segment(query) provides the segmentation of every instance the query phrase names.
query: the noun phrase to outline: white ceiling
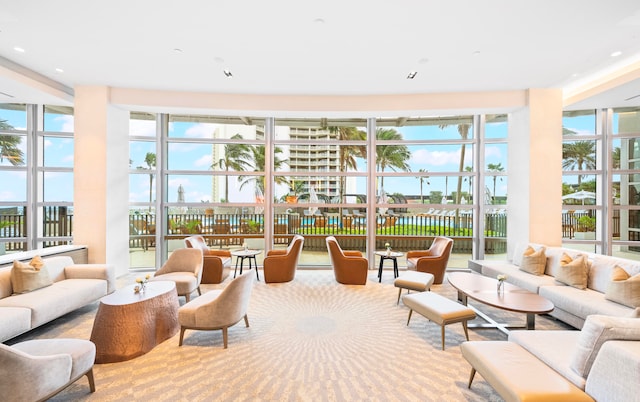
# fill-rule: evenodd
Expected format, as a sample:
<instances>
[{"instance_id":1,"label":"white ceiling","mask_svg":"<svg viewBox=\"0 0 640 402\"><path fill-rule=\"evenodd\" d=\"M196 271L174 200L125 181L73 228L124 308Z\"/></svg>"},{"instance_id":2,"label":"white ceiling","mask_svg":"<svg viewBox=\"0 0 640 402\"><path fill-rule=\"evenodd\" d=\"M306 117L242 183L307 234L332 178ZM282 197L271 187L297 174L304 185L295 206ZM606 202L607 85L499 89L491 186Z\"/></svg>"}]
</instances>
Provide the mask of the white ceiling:
<instances>
[{"instance_id":1,"label":"white ceiling","mask_svg":"<svg viewBox=\"0 0 640 402\"><path fill-rule=\"evenodd\" d=\"M329 0L319 1L297 0L211 0L167 1L163 0L59 1L0 0L0 59L0 93L0 102L69 103L75 85L100 85L129 88L244 94L370 95L512 90L532 88L563 88L566 94L608 73L633 64L640 66L640 4L638 0L593 1L589 0L540 0L534 1L488 0L431 1L423 0ZM640 93L640 67L638 76L571 107L576 108L640 106ZM415 79L406 79L409 71L417 71ZM229 69L234 76L227 79L222 70ZM623 53L617 57L610 57L615 50ZM15 46L25 49L24 53L15 52Z\"/></svg>"}]
</instances>

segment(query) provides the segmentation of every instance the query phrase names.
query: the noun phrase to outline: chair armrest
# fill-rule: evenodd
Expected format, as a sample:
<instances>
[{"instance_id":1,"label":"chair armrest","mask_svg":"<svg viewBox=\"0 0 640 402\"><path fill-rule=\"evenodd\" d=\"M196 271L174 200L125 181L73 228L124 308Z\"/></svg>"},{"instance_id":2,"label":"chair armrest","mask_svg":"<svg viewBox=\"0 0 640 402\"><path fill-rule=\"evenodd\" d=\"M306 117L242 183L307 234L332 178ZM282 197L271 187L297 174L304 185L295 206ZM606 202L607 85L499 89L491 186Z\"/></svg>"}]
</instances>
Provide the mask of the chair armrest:
<instances>
[{"instance_id":1,"label":"chair armrest","mask_svg":"<svg viewBox=\"0 0 640 402\"><path fill-rule=\"evenodd\" d=\"M638 374L640 371L640 341L617 341L611 340L604 343L595 359L591 370L587 378L585 389L588 394L597 400L604 400L609 399L615 394L615 400L623 401L636 399L640 389L640 382L638 382Z\"/></svg>"},{"instance_id":2,"label":"chair armrest","mask_svg":"<svg viewBox=\"0 0 640 402\"><path fill-rule=\"evenodd\" d=\"M406 258L418 258L428 256L430 256L430 252L427 250L423 250L425 251L408 251L406 255Z\"/></svg>"},{"instance_id":3,"label":"chair armrest","mask_svg":"<svg viewBox=\"0 0 640 402\"><path fill-rule=\"evenodd\" d=\"M22 399L27 400L38 400L45 396L50 394L69 382L72 368L72 357L68 354L55 354L47 356L34 356L12 347L10 351L0 350L0 359L3 363L3 370L13 375L0 377L0 387L3 391L3 399L10 400Z\"/></svg>"},{"instance_id":4,"label":"chair armrest","mask_svg":"<svg viewBox=\"0 0 640 402\"><path fill-rule=\"evenodd\" d=\"M110 294L116 290L115 267L110 264L72 264L64 268L64 274L66 279L101 279L107 281L107 293Z\"/></svg>"},{"instance_id":5,"label":"chair armrest","mask_svg":"<svg viewBox=\"0 0 640 402\"><path fill-rule=\"evenodd\" d=\"M362 253L360 251L352 250L343 250L343 254L347 257L362 257Z\"/></svg>"},{"instance_id":6,"label":"chair armrest","mask_svg":"<svg viewBox=\"0 0 640 402\"><path fill-rule=\"evenodd\" d=\"M267 252L267 256L272 256L285 255L287 254L287 250L285 249L279 249L277 250L271 250Z\"/></svg>"}]
</instances>

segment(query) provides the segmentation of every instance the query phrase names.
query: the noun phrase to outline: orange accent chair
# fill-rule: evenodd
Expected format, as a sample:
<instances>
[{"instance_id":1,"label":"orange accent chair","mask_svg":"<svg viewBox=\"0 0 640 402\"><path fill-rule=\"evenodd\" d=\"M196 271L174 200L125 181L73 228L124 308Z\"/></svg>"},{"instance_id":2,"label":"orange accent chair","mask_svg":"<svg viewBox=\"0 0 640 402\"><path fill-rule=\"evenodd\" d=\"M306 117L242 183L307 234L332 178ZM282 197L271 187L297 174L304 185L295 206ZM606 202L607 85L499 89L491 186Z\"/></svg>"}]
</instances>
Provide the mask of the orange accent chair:
<instances>
[{"instance_id":1,"label":"orange accent chair","mask_svg":"<svg viewBox=\"0 0 640 402\"><path fill-rule=\"evenodd\" d=\"M327 236L326 242L334 272L336 281L343 284L366 285L369 264L367 259L358 251L343 251L334 236Z\"/></svg>"},{"instance_id":2,"label":"orange accent chair","mask_svg":"<svg viewBox=\"0 0 640 402\"><path fill-rule=\"evenodd\" d=\"M263 263L263 267L265 283L278 283L289 282L294 279L300 253L302 249L305 238L299 235L295 235L286 250L272 250L268 251Z\"/></svg>"},{"instance_id":3,"label":"orange accent chair","mask_svg":"<svg viewBox=\"0 0 640 402\"><path fill-rule=\"evenodd\" d=\"M452 250L453 243L453 239L441 236L434 238L433 242L428 250L420 251L410 251L406 253L407 265L407 269L434 274L434 284L442 284L450 255Z\"/></svg>"},{"instance_id":4,"label":"orange accent chair","mask_svg":"<svg viewBox=\"0 0 640 402\"><path fill-rule=\"evenodd\" d=\"M196 248L202 250L204 259L202 277L201 283L206 284L218 284L223 282L229 274L231 263L231 253L227 250L218 250L210 249L207 245L202 235L194 235L184 239L187 248Z\"/></svg>"}]
</instances>

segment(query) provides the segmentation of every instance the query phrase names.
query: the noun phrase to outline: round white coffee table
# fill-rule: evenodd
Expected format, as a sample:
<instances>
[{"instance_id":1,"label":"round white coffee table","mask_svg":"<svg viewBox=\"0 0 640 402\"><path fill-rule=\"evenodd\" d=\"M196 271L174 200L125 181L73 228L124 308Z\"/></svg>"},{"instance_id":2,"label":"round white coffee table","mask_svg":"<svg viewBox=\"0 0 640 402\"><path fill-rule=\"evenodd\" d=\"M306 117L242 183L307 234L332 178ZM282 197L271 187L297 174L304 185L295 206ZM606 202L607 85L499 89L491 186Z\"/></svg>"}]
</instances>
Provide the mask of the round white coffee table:
<instances>
[{"instance_id":1,"label":"round white coffee table","mask_svg":"<svg viewBox=\"0 0 640 402\"><path fill-rule=\"evenodd\" d=\"M381 278L383 269L383 265L385 260L390 260L393 262L393 266L394 278L396 278L399 276L397 258L402 256L403 254L402 252L388 251L384 251L375 251L375 255L381 256L380 257L379 270L378 274L379 282L381 282Z\"/></svg>"},{"instance_id":2,"label":"round white coffee table","mask_svg":"<svg viewBox=\"0 0 640 402\"><path fill-rule=\"evenodd\" d=\"M244 259L248 259L249 265L249 269L253 268L252 267L252 261L255 266L256 274L257 279L259 280L258 268L257 263L256 256L260 254L263 250L258 250L243 249L239 250L231 251L231 255L236 257L236 261L234 273L234 277L235 279L238 267L238 263L240 263L240 274L242 274L243 268Z\"/></svg>"}]
</instances>

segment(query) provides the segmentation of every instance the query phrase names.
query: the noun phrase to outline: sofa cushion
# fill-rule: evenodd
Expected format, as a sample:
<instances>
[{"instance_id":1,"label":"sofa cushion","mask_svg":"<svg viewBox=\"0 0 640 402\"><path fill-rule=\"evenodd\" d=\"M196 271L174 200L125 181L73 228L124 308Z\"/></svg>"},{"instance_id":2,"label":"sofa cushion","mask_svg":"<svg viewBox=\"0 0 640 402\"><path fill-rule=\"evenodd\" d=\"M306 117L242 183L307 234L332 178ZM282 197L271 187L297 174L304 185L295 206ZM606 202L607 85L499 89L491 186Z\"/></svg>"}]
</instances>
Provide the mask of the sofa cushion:
<instances>
[{"instance_id":1,"label":"sofa cushion","mask_svg":"<svg viewBox=\"0 0 640 402\"><path fill-rule=\"evenodd\" d=\"M564 253L560 261L560 266L556 273L555 279L560 282L578 289L586 289L588 278L588 268L586 263L586 259L582 254L573 260L568 254Z\"/></svg>"},{"instance_id":2,"label":"sofa cushion","mask_svg":"<svg viewBox=\"0 0 640 402\"><path fill-rule=\"evenodd\" d=\"M640 340L640 320L632 318L607 316L601 315L592 315L588 316L578 338L571 364L571 368L578 374L586 378L588 376L594 361L602 345L609 340Z\"/></svg>"},{"instance_id":3,"label":"sofa cushion","mask_svg":"<svg viewBox=\"0 0 640 402\"><path fill-rule=\"evenodd\" d=\"M605 293L611 280L613 269L617 266L623 268L631 277L639 273L640 273L640 261L636 261L617 257L593 254L591 260L589 271L588 288L596 290L600 292Z\"/></svg>"},{"instance_id":4,"label":"sofa cushion","mask_svg":"<svg viewBox=\"0 0 640 402\"><path fill-rule=\"evenodd\" d=\"M553 314L558 310L564 311L584 320L587 316L595 314L628 317L632 309L626 306L605 299L605 294L589 289L582 290L569 286L541 286L539 289L539 295L545 298L553 303L555 307ZM581 324L576 327L582 327L582 322ZM576 325L572 322L571 325Z\"/></svg>"},{"instance_id":5,"label":"sofa cushion","mask_svg":"<svg viewBox=\"0 0 640 402\"><path fill-rule=\"evenodd\" d=\"M0 322L3 322L0 326L0 342L3 342L16 336L31 330L31 310L24 307L0 307Z\"/></svg>"},{"instance_id":6,"label":"sofa cushion","mask_svg":"<svg viewBox=\"0 0 640 402\"><path fill-rule=\"evenodd\" d=\"M53 283L50 277L46 266L40 257L36 255L29 263L25 263L17 261L13 261L13 266L11 272L11 281L14 294L18 294L27 293L44 287L49 286Z\"/></svg>"},{"instance_id":7,"label":"sofa cushion","mask_svg":"<svg viewBox=\"0 0 640 402\"><path fill-rule=\"evenodd\" d=\"M477 260L481 265L481 271L482 275L494 278L502 274L507 275L507 282L537 294L540 286L555 285L556 283L553 277L546 275L535 275L519 270L518 267L513 264L503 261L495 260Z\"/></svg>"},{"instance_id":8,"label":"sofa cushion","mask_svg":"<svg viewBox=\"0 0 640 402\"><path fill-rule=\"evenodd\" d=\"M612 279L605 293L605 298L607 299L633 308L640 307L640 274L634 275L632 278L625 270L620 267L616 266L613 271L612 275Z\"/></svg>"},{"instance_id":9,"label":"sofa cushion","mask_svg":"<svg viewBox=\"0 0 640 402\"><path fill-rule=\"evenodd\" d=\"M522 258L522 262L520 266L520 270L536 275L543 275L545 270L546 265L546 261L545 248L543 247L535 251L530 245L523 254Z\"/></svg>"}]
</instances>

